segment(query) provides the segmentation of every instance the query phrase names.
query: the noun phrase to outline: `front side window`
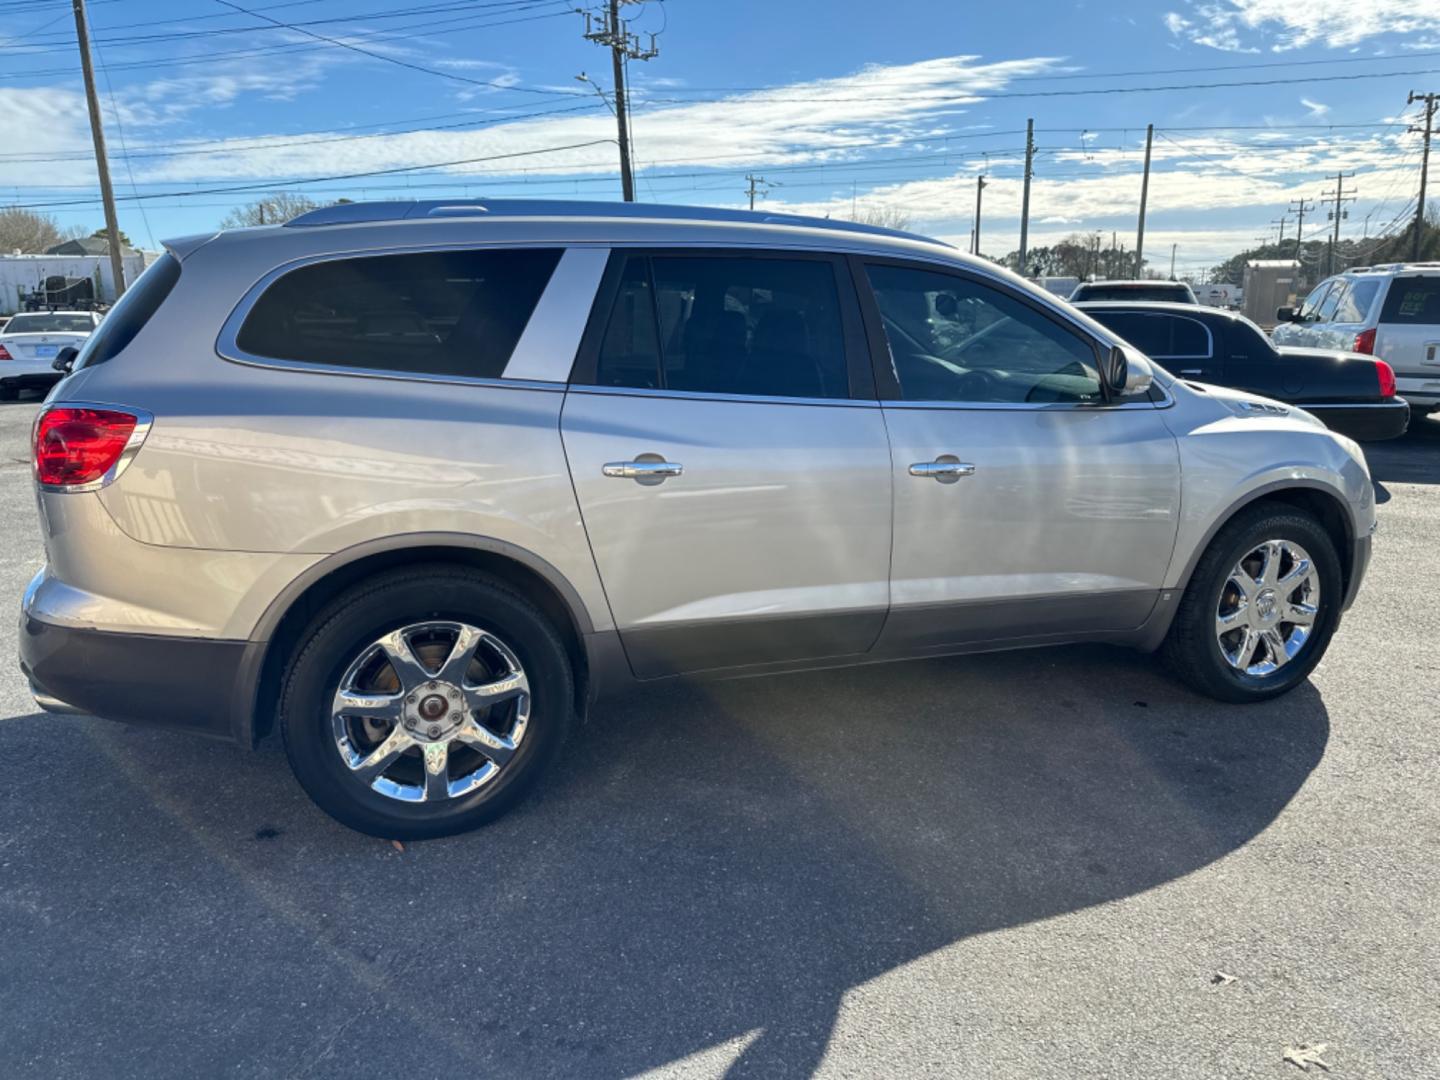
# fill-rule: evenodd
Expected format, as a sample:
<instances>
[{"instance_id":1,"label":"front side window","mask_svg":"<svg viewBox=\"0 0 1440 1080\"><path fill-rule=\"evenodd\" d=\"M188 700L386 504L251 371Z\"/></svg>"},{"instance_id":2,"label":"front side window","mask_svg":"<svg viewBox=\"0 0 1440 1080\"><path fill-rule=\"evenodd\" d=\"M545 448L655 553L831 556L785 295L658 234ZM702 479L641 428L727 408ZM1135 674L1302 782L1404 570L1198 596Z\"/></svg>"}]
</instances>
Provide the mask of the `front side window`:
<instances>
[{"instance_id":1,"label":"front side window","mask_svg":"<svg viewBox=\"0 0 1440 1080\"><path fill-rule=\"evenodd\" d=\"M1104 399L1092 343L1027 304L1002 291L961 276L919 268L877 264L866 267L880 313L902 399L918 401L993 403L1091 403Z\"/></svg>"},{"instance_id":2,"label":"front side window","mask_svg":"<svg viewBox=\"0 0 1440 1080\"><path fill-rule=\"evenodd\" d=\"M1301 321L1310 322L1315 320L1318 309L1334 283L1326 280L1316 287L1305 299L1300 307L1299 314Z\"/></svg>"},{"instance_id":3,"label":"front side window","mask_svg":"<svg viewBox=\"0 0 1440 1080\"><path fill-rule=\"evenodd\" d=\"M559 250L434 251L319 261L288 272L271 284L254 304L239 331L236 344L243 352L266 358L316 364L446 376L499 378L559 259Z\"/></svg>"},{"instance_id":4,"label":"front side window","mask_svg":"<svg viewBox=\"0 0 1440 1080\"><path fill-rule=\"evenodd\" d=\"M737 256L633 255L626 260L618 295L610 313L597 364L596 383L604 385L705 393L811 398L845 398L850 394L845 342L834 264L828 260Z\"/></svg>"}]
</instances>

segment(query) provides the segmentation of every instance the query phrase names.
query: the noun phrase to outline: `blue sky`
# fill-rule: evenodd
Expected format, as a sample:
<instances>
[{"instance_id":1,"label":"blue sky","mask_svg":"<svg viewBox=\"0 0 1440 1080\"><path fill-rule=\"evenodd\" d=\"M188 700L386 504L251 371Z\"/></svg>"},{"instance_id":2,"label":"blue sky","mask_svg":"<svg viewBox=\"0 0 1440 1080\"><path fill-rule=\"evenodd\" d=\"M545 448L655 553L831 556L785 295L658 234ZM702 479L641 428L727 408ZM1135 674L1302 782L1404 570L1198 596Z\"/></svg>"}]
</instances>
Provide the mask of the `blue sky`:
<instances>
[{"instance_id":1,"label":"blue sky","mask_svg":"<svg viewBox=\"0 0 1440 1080\"><path fill-rule=\"evenodd\" d=\"M1166 265L1175 242L1181 271L1204 267L1262 237L1295 198L1317 198L1343 169L1359 193L1341 235L1374 235L1402 217L1418 186L1419 136L1406 132L1408 90L1440 90L1440 0L1191 0L976 3L959 0L785 2L653 0L625 6L634 31L657 33L658 57L631 65L642 200L742 206L747 171L772 182L761 207L845 216L855 208L899 208L918 230L967 244L978 172L986 173L983 249L997 256L1017 245L1024 122L1035 118L1037 152L1031 244L1095 229L1133 247L1145 124L1157 125L1146 246L1154 264ZM583 70L609 89L609 54L583 39L581 17L560 0L236 0L251 16L216 0L89 0L121 225L140 244L214 227L230 207L270 190L300 190L316 198L493 195L618 198L613 121L600 97L574 77ZM0 202L38 206L67 224L101 224L68 0L0 0ZM1194 85L1265 80L1273 85Z\"/></svg>"}]
</instances>

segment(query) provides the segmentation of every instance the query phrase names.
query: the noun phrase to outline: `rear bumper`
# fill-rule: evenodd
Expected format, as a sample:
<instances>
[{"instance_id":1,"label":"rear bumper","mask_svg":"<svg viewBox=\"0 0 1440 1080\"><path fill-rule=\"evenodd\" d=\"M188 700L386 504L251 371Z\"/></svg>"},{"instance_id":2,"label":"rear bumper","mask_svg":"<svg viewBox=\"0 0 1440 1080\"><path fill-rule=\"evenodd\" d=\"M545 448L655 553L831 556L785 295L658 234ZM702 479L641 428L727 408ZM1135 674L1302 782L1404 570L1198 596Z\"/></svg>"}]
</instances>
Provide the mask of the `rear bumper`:
<instances>
[{"instance_id":1,"label":"rear bumper","mask_svg":"<svg viewBox=\"0 0 1440 1080\"><path fill-rule=\"evenodd\" d=\"M6 373L0 370L0 388L9 389L36 388L47 388L54 385L63 377L61 373L53 371L39 371Z\"/></svg>"},{"instance_id":2,"label":"rear bumper","mask_svg":"<svg viewBox=\"0 0 1440 1080\"><path fill-rule=\"evenodd\" d=\"M1396 372L1397 393L1417 408L1432 409L1440 405L1440 374L1408 374Z\"/></svg>"},{"instance_id":3,"label":"rear bumper","mask_svg":"<svg viewBox=\"0 0 1440 1080\"><path fill-rule=\"evenodd\" d=\"M232 715L245 665L247 642L110 632L56 625L23 613L19 633L19 661L38 706L48 712L78 712L129 723L180 729L227 740L235 738Z\"/></svg>"},{"instance_id":4,"label":"rear bumper","mask_svg":"<svg viewBox=\"0 0 1440 1080\"><path fill-rule=\"evenodd\" d=\"M1329 428L1360 441L1378 441L1396 438L1406 432L1410 418L1410 405L1403 399L1396 397L1383 402L1346 404L1313 404L1297 403L1298 407L1313 414Z\"/></svg>"}]
</instances>

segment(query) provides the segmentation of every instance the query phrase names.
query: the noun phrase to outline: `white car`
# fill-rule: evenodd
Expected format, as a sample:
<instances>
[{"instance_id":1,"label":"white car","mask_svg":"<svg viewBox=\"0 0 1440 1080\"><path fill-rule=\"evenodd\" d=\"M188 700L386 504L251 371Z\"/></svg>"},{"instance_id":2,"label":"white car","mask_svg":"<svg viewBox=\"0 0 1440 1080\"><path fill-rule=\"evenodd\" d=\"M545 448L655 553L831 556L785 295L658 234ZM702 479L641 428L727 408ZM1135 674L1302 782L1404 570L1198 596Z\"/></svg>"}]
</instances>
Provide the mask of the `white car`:
<instances>
[{"instance_id":1,"label":"white car","mask_svg":"<svg viewBox=\"0 0 1440 1080\"><path fill-rule=\"evenodd\" d=\"M13 316L0 332L0 400L12 400L22 388L48 388L63 376L52 367L60 351L69 345L79 349L99 324L101 316L89 311L21 312Z\"/></svg>"}]
</instances>

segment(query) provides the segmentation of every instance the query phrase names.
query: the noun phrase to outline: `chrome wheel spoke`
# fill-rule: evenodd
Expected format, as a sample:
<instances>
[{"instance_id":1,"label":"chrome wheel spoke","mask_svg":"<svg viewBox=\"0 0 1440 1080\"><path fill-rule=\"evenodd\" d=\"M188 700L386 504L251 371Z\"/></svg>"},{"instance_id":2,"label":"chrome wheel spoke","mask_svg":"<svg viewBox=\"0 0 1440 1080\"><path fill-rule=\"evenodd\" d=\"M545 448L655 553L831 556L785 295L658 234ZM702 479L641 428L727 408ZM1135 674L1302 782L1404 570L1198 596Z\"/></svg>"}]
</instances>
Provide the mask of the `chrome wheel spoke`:
<instances>
[{"instance_id":1,"label":"chrome wheel spoke","mask_svg":"<svg viewBox=\"0 0 1440 1080\"><path fill-rule=\"evenodd\" d=\"M352 716L397 723L401 718L403 710L403 699L402 695L372 694L342 689L335 695L334 712L336 716Z\"/></svg>"},{"instance_id":2,"label":"chrome wheel spoke","mask_svg":"<svg viewBox=\"0 0 1440 1080\"><path fill-rule=\"evenodd\" d=\"M1281 542L1272 540L1264 543L1260 549L1263 559L1261 570L1258 581L1262 585L1275 585L1278 581L1282 556L1282 547Z\"/></svg>"},{"instance_id":3,"label":"chrome wheel spoke","mask_svg":"<svg viewBox=\"0 0 1440 1080\"><path fill-rule=\"evenodd\" d=\"M441 801L449 797L448 758L449 743L445 742L425 743L422 748L424 763L424 801Z\"/></svg>"},{"instance_id":4,"label":"chrome wheel spoke","mask_svg":"<svg viewBox=\"0 0 1440 1080\"><path fill-rule=\"evenodd\" d=\"M1244 624L1245 612L1243 605L1233 612L1217 614L1215 623L1217 635L1224 635Z\"/></svg>"},{"instance_id":5,"label":"chrome wheel spoke","mask_svg":"<svg viewBox=\"0 0 1440 1080\"><path fill-rule=\"evenodd\" d=\"M1233 584L1246 602L1253 599L1262 586L1241 565L1237 565L1232 572L1228 580L1229 584Z\"/></svg>"},{"instance_id":6,"label":"chrome wheel spoke","mask_svg":"<svg viewBox=\"0 0 1440 1080\"><path fill-rule=\"evenodd\" d=\"M457 685L463 684L465 674L485 636L482 632L473 627L461 625L458 629L455 641L448 656L433 678Z\"/></svg>"},{"instance_id":7,"label":"chrome wheel spoke","mask_svg":"<svg viewBox=\"0 0 1440 1080\"><path fill-rule=\"evenodd\" d=\"M401 727L396 727L386 738L363 758L351 765L352 770L358 778L369 784L382 774L404 751L415 743L412 739Z\"/></svg>"},{"instance_id":8,"label":"chrome wheel spoke","mask_svg":"<svg viewBox=\"0 0 1440 1080\"><path fill-rule=\"evenodd\" d=\"M1271 662L1278 668L1288 662L1290 658L1285 640L1277 629L1272 627L1263 632L1263 637L1270 655Z\"/></svg>"},{"instance_id":9,"label":"chrome wheel spoke","mask_svg":"<svg viewBox=\"0 0 1440 1080\"><path fill-rule=\"evenodd\" d=\"M1235 656L1234 666L1243 670L1250 666L1259 643L1259 635L1253 628L1246 626L1242 642Z\"/></svg>"},{"instance_id":10,"label":"chrome wheel spoke","mask_svg":"<svg viewBox=\"0 0 1440 1080\"><path fill-rule=\"evenodd\" d=\"M1300 626L1309 627L1313 624L1318 613L1318 609L1313 604L1291 602L1286 605L1284 615L1284 621Z\"/></svg>"},{"instance_id":11,"label":"chrome wheel spoke","mask_svg":"<svg viewBox=\"0 0 1440 1080\"><path fill-rule=\"evenodd\" d=\"M419 684L432 678L431 674L413 653L404 630L397 630L385 636L377 643L384 653L399 682L402 691L409 691Z\"/></svg>"},{"instance_id":12,"label":"chrome wheel spoke","mask_svg":"<svg viewBox=\"0 0 1440 1080\"><path fill-rule=\"evenodd\" d=\"M1313 572L1312 562L1307 558L1297 556L1289 573L1285 574L1278 582L1280 586L1288 591L1292 591L1303 583Z\"/></svg>"},{"instance_id":13,"label":"chrome wheel spoke","mask_svg":"<svg viewBox=\"0 0 1440 1080\"><path fill-rule=\"evenodd\" d=\"M522 671L513 671L508 674L490 682L474 686L464 686L463 690L469 707L477 710L486 708L528 693L528 680Z\"/></svg>"},{"instance_id":14,"label":"chrome wheel spoke","mask_svg":"<svg viewBox=\"0 0 1440 1080\"><path fill-rule=\"evenodd\" d=\"M487 759L499 766L505 765L513 755L516 747L514 741L510 738L497 735L472 719L461 728L456 737L461 743L474 749Z\"/></svg>"}]
</instances>

